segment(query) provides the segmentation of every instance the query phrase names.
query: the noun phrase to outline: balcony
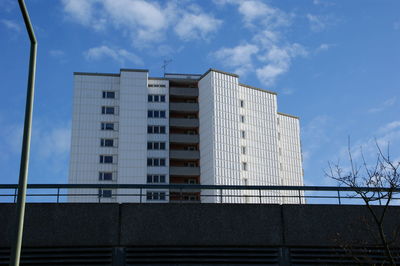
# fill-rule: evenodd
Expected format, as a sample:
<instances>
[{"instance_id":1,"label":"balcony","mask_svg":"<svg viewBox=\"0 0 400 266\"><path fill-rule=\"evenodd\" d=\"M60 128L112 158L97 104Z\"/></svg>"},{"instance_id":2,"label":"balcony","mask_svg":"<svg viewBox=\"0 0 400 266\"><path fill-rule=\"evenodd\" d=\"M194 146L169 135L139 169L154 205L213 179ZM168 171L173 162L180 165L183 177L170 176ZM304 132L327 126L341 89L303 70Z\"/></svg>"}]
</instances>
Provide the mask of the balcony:
<instances>
[{"instance_id":1,"label":"balcony","mask_svg":"<svg viewBox=\"0 0 400 266\"><path fill-rule=\"evenodd\" d=\"M199 107L198 103L184 103L170 102L170 111L183 112L197 112L199 111Z\"/></svg>"},{"instance_id":2,"label":"balcony","mask_svg":"<svg viewBox=\"0 0 400 266\"><path fill-rule=\"evenodd\" d=\"M170 176L174 176L172 175L179 176L196 176L200 175L200 168L198 167L170 167Z\"/></svg>"},{"instance_id":3,"label":"balcony","mask_svg":"<svg viewBox=\"0 0 400 266\"><path fill-rule=\"evenodd\" d=\"M199 143L199 135L178 134L170 134L170 143L182 143L191 144L195 144Z\"/></svg>"},{"instance_id":4,"label":"balcony","mask_svg":"<svg viewBox=\"0 0 400 266\"><path fill-rule=\"evenodd\" d=\"M195 150L170 150L170 159L174 159L189 160L195 160L200 159L200 155L199 151Z\"/></svg>"},{"instance_id":5,"label":"balcony","mask_svg":"<svg viewBox=\"0 0 400 266\"><path fill-rule=\"evenodd\" d=\"M169 92L171 96L189 97L198 97L199 94L198 89L199 88L186 88L170 87L170 91Z\"/></svg>"},{"instance_id":6,"label":"balcony","mask_svg":"<svg viewBox=\"0 0 400 266\"><path fill-rule=\"evenodd\" d=\"M169 126L172 127L179 127L188 128L199 127L199 120L195 118L194 119L182 118L170 118L169 122Z\"/></svg>"}]
</instances>

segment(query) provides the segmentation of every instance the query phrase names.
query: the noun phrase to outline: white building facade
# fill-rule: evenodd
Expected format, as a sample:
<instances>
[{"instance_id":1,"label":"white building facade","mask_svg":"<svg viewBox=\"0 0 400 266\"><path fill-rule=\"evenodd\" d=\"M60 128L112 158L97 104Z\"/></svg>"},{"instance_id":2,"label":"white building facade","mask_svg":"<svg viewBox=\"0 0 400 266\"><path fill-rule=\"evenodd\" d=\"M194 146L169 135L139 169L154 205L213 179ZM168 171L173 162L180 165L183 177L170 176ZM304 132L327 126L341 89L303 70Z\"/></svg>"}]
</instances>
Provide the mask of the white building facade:
<instances>
[{"instance_id":1,"label":"white building facade","mask_svg":"<svg viewBox=\"0 0 400 266\"><path fill-rule=\"evenodd\" d=\"M162 78L150 78L147 70L121 69L120 74L74 73L74 91L71 153L69 183L74 184L191 184L214 185L265 185L278 186L287 185L302 186L303 182L299 121L297 117L277 112L277 97L276 93L241 84L237 75L212 69L201 75L179 74L167 74ZM241 203L299 203L297 192L283 191L261 191L244 190L224 191L221 196L220 191L178 191L161 189L147 190L114 190L100 189L75 189L70 191L69 202L163 202L186 201ZM142 197L136 196L140 192L144 193ZM79 196L89 193L93 196Z\"/></svg>"}]
</instances>

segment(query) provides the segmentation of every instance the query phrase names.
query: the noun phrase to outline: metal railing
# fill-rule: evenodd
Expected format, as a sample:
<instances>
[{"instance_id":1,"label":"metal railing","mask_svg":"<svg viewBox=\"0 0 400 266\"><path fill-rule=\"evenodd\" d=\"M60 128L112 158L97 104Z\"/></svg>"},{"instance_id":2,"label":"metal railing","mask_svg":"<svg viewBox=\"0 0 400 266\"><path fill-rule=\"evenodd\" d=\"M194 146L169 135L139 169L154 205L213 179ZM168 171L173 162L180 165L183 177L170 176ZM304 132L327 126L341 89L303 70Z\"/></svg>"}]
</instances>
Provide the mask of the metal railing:
<instances>
[{"instance_id":1,"label":"metal railing","mask_svg":"<svg viewBox=\"0 0 400 266\"><path fill-rule=\"evenodd\" d=\"M136 202L140 203L149 202L180 202L185 203L189 202L198 203L240 203L311 204L364 204L361 197L350 187L316 186L252 186L218 185L162 184L29 184L27 196L29 202L52 202L56 203L67 202ZM0 202L16 202L18 189L18 185L14 184L0 184ZM360 191L371 193L383 194L389 191L389 188L359 188ZM400 205L399 189L392 189L394 195L391 200L391 205ZM150 192L161 192L165 194L158 194L158 198L148 197ZM375 202L377 205L385 203L387 199L383 198ZM110 191L107 195L101 192L105 190Z\"/></svg>"}]
</instances>

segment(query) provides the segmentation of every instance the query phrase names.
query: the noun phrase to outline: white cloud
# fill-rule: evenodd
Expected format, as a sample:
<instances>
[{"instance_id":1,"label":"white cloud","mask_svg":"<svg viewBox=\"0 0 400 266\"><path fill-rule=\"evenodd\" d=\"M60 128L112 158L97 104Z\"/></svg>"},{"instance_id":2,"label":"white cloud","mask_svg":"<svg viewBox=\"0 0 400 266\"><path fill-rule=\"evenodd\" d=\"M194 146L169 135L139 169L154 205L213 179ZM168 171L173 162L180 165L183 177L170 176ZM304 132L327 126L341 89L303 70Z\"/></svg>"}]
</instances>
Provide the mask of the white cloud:
<instances>
[{"instance_id":1,"label":"white cloud","mask_svg":"<svg viewBox=\"0 0 400 266\"><path fill-rule=\"evenodd\" d=\"M324 43L320 45L316 50L316 52L320 52L329 50L332 46L333 45L329 44Z\"/></svg>"},{"instance_id":2,"label":"white cloud","mask_svg":"<svg viewBox=\"0 0 400 266\"><path fill-rule=\"evenodd\" d=\"M392 106L396 103L397 99L397 97L395 96L384 101L380 106L372 108L367 111L370 113L376 113L381 112Z\"/></svg>"},{"instance_id":3,"label":"white cloud","mask_svg":"<svg viewBox=\"0 0 400 266\"><path fill-rule=\"evenodd\" d=\"M306 16L309 22L311 30L315 32L319 32L324 30L326 26L326 23L325 23L323 18L319 16L310 14L306 14L308 15Z\"/></svg>"},{"instance_id":4,"label":"white cloud","mask_svg":"<svg viewBox=\"0 0 400 266\"><path fill-rule=\"evenodd\" d=\"M180 38L184 40L197 39L205 39L212 33L216 32L222 23L222 21L214 18L206 14L185 14L181 20L177 24L175 27L175 31Z\"/></svg>"},{"instance_id":5,"label":"white cloud","mask_svg":"<svg viewBox=\"0 0 400 266\"><path fill-rule=\"evenodd\" d=\"M6 28L7 28L11 30L19 33L20 31L21 33L21 26L19 24L12 20L3 19L1 20L0 21Z\"/></svg>"},{"instance_id":6,"label":"white cloud","mask_svg":"<svg viewBox=\"0 0 400 266\"><path fill-rule=\"evenodd\" d=\"M65 52L61 50L59 50L55 49L57 50L50 50L49 52L50 56L57 58L60 58L65 56Z\"/></svg>"},{"instance_id":7,"label":"white cloud","mask_svg":"<svg viewBox=\"0 0 400 266\"><path fill-rule=\"evenodd\" d=\"M123 35L130 38L135 46L142 47L163 41L168 30L172 28L178 37L186 41L196 39L206 39L219 28L222 21L203 11L198 7L193 5L189 5L190 1L183 2L171 1L158 3L158 2L143 0L106 0L102 1L98 0L63 0L64 12L76 22L96 30L101 30L108 27L112 27L121 31Z\"/></svg>"},{"instance_id":8,"label":"white cloud","mask_svg":"<svg viewBox=\"0 0 400 266\"><path fill-rule=\"evenodd\" d=\"M124 49L113 49L105 45L101 45L103 46L95 47L91 48L85 52L84 53L85 58L88 60L100 60L107 57L112 59L122 65L125 65L125 63L131 63L140 65L144 64L140 57Z\"/></svg>"},{"instance_id":9,"label":"white cloud","mask_svg":"<svg viewBox=\"0 0 400 266\"><path fill-rule=\"evenodd\" d=\"M241 75L244 75L248 70L253 68L252 61L252 56L258 52L259 50L257 46L252 44L245 44L230 48L222 48L217 51L213 54L216 58L221 61L226 65L231 67L235 67L234 73Z\"/></svg>"}]
</instances>

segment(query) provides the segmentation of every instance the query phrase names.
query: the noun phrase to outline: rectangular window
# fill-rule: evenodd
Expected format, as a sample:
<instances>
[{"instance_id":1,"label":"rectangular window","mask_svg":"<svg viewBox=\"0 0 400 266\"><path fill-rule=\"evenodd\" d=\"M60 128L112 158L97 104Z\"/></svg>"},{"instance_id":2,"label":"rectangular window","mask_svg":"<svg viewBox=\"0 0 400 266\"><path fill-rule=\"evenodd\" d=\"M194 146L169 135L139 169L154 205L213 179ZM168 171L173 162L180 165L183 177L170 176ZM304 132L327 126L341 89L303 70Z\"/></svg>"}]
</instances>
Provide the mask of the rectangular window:
<instances>
[{"instance_id":1,"label":"rectangular window","mask_svg":"<svg viewBox=\"0 0 400 266\"><path fill-rule=\"evenodd\" d=\"M240 100L240 107L243 108L244 106L244 101L242 100Z\"/></svg>"},{"instance_id":2,"label":"rectangular window","mask_svg":"<svg viewBox=\"0 0 400 266\"><path fill-rule=\"evenodd\" d=\"M165 102L165 95L161 95L149 94L148 97L148 102Z\"/></svg>"},{"instance_id":3,"label":"rectangular window","mask_svg":"<svg viewBox=\"0 0 400 266\"><path fill-rule=\"evenodd\" d=\"M100 142L100 146L103 147L113 147L114 145L114 140L112 139L101 139Z\"/></svg>"},{"instance_id":4,"label":"rectangular window","mask_svg":"<svg viewBox=\"0 0 400 266\"><path fill-rule=\"evenodd\" d=\"M164 110L148 110L148 118L166 118L166 111Z\"/></svg>"},{"instance_id":5,"label":"rectangular window","mask_svg":"<svg viewBox=\"0 0 400 266\"><path fill-rule=\"evenodd\" d=\"M243 124L245 121L245 116L244 115L240 115L240 120Z\"/></svg>"},{"instance_id":6,"label":"rectangular window","mask_svg":"<svg viewBox=\"0 0 400 266\"><path fill-rule=\"evenodd\" d=\"M166 132L166 127L164 126L160 126L150 125L152 126L148 126L148 131L147 129L148 134L165 134Z\"/></svg>"},{"instance_id":7,"label":"rectangular window","mask_svg":"<svg viewBox=\"0 0 400 266\"><path fill-rule=\"evenodd\" d=\"M281 138L281 134L282 133L278 132L278 140L282 139Z\"/></svg>"},{"instance_id":8,"label":"rectangular window","mask_svg":"<svg viewBox=\"0 0 400 266\"><path fill-rule=\"evenodd\" d=\"M99 158L99 162L105 164L112 164L113 162L113 156L111 155L100 155Z\"/></svg>"},{"instance_id":9,"label":"rectangular window","mask_svg":"<svg viewBox=\"0 0 400 266\"><path fill-rule=\"evenodd\" d=\"M115 107L106 106L102 106L101 110L102 114L115 114Z\"/></svg>"},{"instance_id":10,"label":"rectangular window","mask_svg":"<svg viewBox=\"0 0 400 266\"><path fill-rule=\"evenodd\" d=\"M113 130L115 129L115 125L114 123L110 123L102 122L101 125L101 130Z\"/></svg>"},{"instance_id":11,"label":"rectangular window","mask_svg":"<svg viewBox=\"0 0 400 266\"><path fill-rule=\"evenodd\" d=\"M243 171L247 171L247 163L246 162L242 162L242 169Z\"/></svg>"},{"instance_id":12,"label":"rectangular window","mask_svg":"<svg viewBox=\"0 0 400 266\"><path fill-rule=\"evenodd\" d=\"M166 177L165 179L165 175L147 175L147 183L165 183Z\"/></svg>"},{"instance_id":13,"label":"rectangular window","mask_svg":"<svg viewBox=\"0 0 400 266\"><path fill-rule=\"evenodd\" d=\"M99 189L98 197L99 196L101 198L111 198L112 196L112 190L110 189Z\"/></svg>"},{"instance_id":14,"label":"rectangular window","mask_svg":"<svg viewBox=\"0 0 400 266\"><path fill-rule=\"evenodd\" d=\"M166 144L165 146L165 142L148 142L147 145L147 149L150 150L165 150Z\"/></svg>"},{"instance_id":15,"label":"rectangular window","mask_svg":"<svg viewBox=\"0 0 400 266\"><path fill-rule=\"evenodd\" d=\"M99 180L102 181L112 181L113 179L113 173L111 172L99 172Z\"/></svg>"},{"instance_id":16,"label":"rectangular window","mask_svg":"<svg viewBox=\"0 0 400 266\"><path fill-rule=\"evenodd\" d=\"M241 154L246 154L246 147L245 146L241 146Z\"/></svg>"},{"instance_id":17,"label":"rectangular window","mask_svg":"<svg viewBox=\"0 0 400 266\"><path fill-rule=\"evenodd\" d=\"M244 138L242 139L246 138L246 135L244 130L241 130L241 138Z\"/></svg>"},{"instance_id":18,"label":"rectangular window","mask_svg":"<svg viewBox=\"0 0 400 266\"><path fill-rule=\"evenodd\" d=\"M280 120L278 116L277 121L277 125L279 125L280 124Z\"/></svg>"},{"instance_id":19,"label":"rectangular window","mask_svg":"<svg viewBox=\"0 0 400 266\"><path fill-rule=\"evenodd\" d=\"M166 161L165 158L148 158L147 161L147 166L154 166L152 167L164 166L166 165Z\"/></svg>"},{"instance_id":20,"label":"rectangular window","mask_svg":"<svg viewBox=\"0 0 400 266\"><path fill-rule=\"evenodd\" d=\"M146 199L150 201L151 200L155 200L153 201L159 200L164 201L166 198L166 193L164 192L154 192L148 191L146 194Z\"/></svg>"},{"instance_id":21,"label":"rectangular window","mask_svg":"<svg viewBox=\"0 0 400 266\"><path fill-rule=\"evenodd\" d=\"M103 91L102 94L102 98L113 99L115 99L115 92L113 91Z\"/></svg>"}]
</instances>

